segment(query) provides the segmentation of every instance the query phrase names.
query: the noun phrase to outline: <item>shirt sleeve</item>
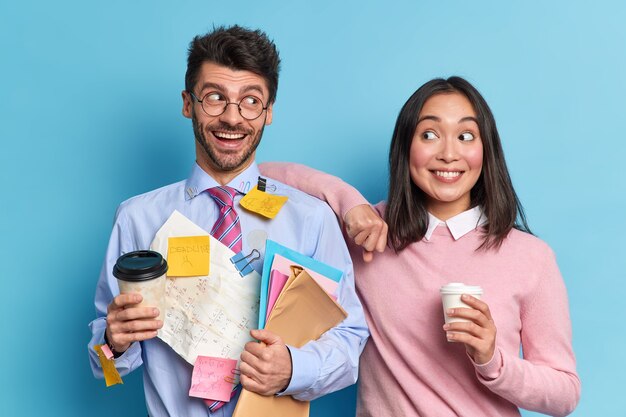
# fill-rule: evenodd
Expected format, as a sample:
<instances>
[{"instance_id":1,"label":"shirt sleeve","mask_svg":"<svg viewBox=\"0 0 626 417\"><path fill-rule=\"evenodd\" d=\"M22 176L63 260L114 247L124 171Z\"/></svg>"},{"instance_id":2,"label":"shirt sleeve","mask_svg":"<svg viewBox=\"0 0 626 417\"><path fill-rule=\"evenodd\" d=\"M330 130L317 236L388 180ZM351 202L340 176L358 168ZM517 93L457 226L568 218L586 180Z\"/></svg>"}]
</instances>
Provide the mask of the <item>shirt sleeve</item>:
<instances>
[{"instance_id":1,"label":"shirt sleeve","mask_svg":"<svg viewBox=\"0 0 626 417\"><path fill-rule=\"evenodd\" d=\"M293 369L290 384L281 395L291 395L298 400L307 401L341 389L355 383L357 379L359 358L369 335L361 304L355 290L352 262L335 217L327 206L322 206L321 227L318 227L316 248L312 256L316 259L342 270L344 274L338 289L338 301L348 314L347 318L338 325L324 334L316 341L310 342L300 348L290 347ZM311 229L310 234L317 233Z\"/></svg>"},{"instance_id":2,"label":"shirt sleeve","mask_svg":"<svg viewBox=\"0 0 626 417\"><path fill-rule=\"evenodd\" d=\"M578 403L580 396L581 384L576 372L576 366L572 343L572 334L566 289L552 251L546 247L546 256L538 278L538 284L527 301L522 304L521 318L522 322L522 341L523 359L497 348L492 361L482 366L475 366L478 379L493 392L522 408L554 416L564 416L572 412Z\"/></svg>"},{"instance_id":3,"label":"shirt sleeve","mask_svg":"<svg viewBox=\"0 0 626 417\"><path fill-rule=\"evenodd\" d=\"M262 174L277 180L291 186L328 203L340 220L342 224L346 213L351 209L356 206L370 203L353 187L339 178L314 169L301 164L280 162L269 162L258 165Z\"/></svg>"},{"instance_id":4,"label":"shirt sleeve","mask_svg":"<svg viewBox=\"0 0 626 417\"><path fill-rule=\"evenodd\" d=\"M113 267L119 255L135 250L128 233L129 229L121 205L116 214L114 224L105 258L100 274L96 290L94 303L96 310L96 319L89 324L92 334L88 347L90 362L93 373L96 378L104 378L102 367L94 346L104 344L104 334L106 326L107 307L115 296L120 293L116 279L112 274ZM128 350L115 360L115 366L122 377L142 365L141 352L141 347L139 343L133 343Z\"/></svg>"}]
</instances>

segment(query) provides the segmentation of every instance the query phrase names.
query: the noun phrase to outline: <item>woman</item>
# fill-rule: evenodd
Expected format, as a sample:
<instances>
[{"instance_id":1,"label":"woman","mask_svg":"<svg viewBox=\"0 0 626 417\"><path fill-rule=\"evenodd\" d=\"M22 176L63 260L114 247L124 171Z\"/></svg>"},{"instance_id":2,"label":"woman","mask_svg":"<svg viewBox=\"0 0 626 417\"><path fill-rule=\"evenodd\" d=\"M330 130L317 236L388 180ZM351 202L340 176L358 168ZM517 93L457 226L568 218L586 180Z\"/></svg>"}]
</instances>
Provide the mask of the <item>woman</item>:
<instances>
[{"instance_id":1,"label":"woman","mask_svg":"<svg viewBox=\"0 0 626 417\"><path fill-rule=\"evenodd\" d=\"M357 192L337 178L301 166L270 164L263 167L265 174L291 184L328 201L338 215L345 220L348 234L355 239L352 248L357 286L372 335L361 357L357 415L362 416L519 416L518 407L553 415L567 415L576 407L580 394L580 382L576 373L566 290L550 247L531 234L510 179L492 112L479 92L461 77L431 80L418 89L404 105L397 119L390 150L390 176L388 201L374 206L388 224L389 247L385 247L386 230L380 221L372 220L371 209ZM444 325L439 289L450 281L481 286L484 292L481 300L465 294L462 299L470 308L456 308L445 313L468 321ZM365 254L366 263L358 255L358 244L368 251L383 250L381 255Z\"/></svg>"}]
</instances>

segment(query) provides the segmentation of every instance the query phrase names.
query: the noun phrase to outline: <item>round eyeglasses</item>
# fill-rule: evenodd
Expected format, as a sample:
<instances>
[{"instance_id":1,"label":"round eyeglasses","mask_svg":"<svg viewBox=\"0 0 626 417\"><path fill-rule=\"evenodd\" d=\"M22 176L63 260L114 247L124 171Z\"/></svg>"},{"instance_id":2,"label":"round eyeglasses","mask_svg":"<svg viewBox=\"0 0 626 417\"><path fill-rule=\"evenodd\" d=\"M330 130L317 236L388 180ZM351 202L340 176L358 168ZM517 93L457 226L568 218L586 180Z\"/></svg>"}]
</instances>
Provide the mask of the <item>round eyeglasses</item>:
<instances>
[{"instance_id":1,"label":"round eyeglasses","mask_svg":"<svg viewBox=\"0 0 626 417\"><path fill-rule=\"evenodd\" d=\"M200 100L193 92L189 92L192 97L199 103L200 103L203 110L208 116L219 116L225 112L228 105L233 104L237 105L240 115L247 120L256 120L267 108L259 98L253 95L244 96L239 102L229 102L223 94L212 91L214 92L209 92Z\"/></svg>"}]
</instances>

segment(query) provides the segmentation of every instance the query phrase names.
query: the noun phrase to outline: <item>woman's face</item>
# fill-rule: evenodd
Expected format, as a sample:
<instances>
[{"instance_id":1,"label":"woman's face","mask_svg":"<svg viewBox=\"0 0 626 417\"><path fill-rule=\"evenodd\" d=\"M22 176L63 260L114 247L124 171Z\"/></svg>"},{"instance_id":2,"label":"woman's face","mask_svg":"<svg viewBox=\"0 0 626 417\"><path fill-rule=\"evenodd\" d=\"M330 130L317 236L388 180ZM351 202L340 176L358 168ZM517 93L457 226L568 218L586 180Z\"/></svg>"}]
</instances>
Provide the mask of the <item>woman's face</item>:
<instances>
[{"instance_id":1,"label":"woman's face","mask_svg":"<svg viewBox=\"0 0 626 417\"><path fill-rule=\"evenodd\" d=\"M462 94L454 92L434 95L426 101L419 115L417 127L410 147L410 173L413 181L427 196L427 210L441 220L446 220L470 208L470 192L480 176L483 159L483 147L475 112L469 100Z\"/></svg>"}]
</instances>

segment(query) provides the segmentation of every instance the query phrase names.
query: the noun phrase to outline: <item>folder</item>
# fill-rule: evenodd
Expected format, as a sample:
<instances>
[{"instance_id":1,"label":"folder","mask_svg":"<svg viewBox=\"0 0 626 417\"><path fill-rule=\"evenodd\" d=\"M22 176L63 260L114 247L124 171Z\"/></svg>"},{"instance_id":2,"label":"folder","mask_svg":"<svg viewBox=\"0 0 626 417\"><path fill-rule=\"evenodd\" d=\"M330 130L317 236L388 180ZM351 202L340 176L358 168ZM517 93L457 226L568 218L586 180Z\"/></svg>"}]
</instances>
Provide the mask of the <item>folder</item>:
<instances>
[{"instance_id":1,"label":"folder","mask_svg":"<svg viewBox=\"0 0 626 417\"><path fill-rule=\"evenodd\" d=\"M281 245L267 238L265 252L265 257L261 281L261 288L258 325L261 329L265 328L266 318L268 315L267 310L269 283L271 272L273 268L276 255L280 255L283 259L290 261L294 264L304 268L309 272L325 278L323 279L334 281L338 285L343 275L342 271ZM283 271L281 268L280 273L289 274L289 271Z\"/></svg>"},{"instance_id":2,"label":"folder","mask_svg":"<svg viewBox=\"0 0 626 417\"><path fill-rule=\"evenodd\" d=\"M279 335L285 343L298 348L313 340L317 340L323 333L340 323L348 316L345 310L332 298L325 291L306 271L298 267L293 267L291 276L277 300L267 322L265 328ZM298 401L289 396L263 396L243 389L232 417L308 417L310 404L306 401Z\"/></svg>"}]
</instances>

